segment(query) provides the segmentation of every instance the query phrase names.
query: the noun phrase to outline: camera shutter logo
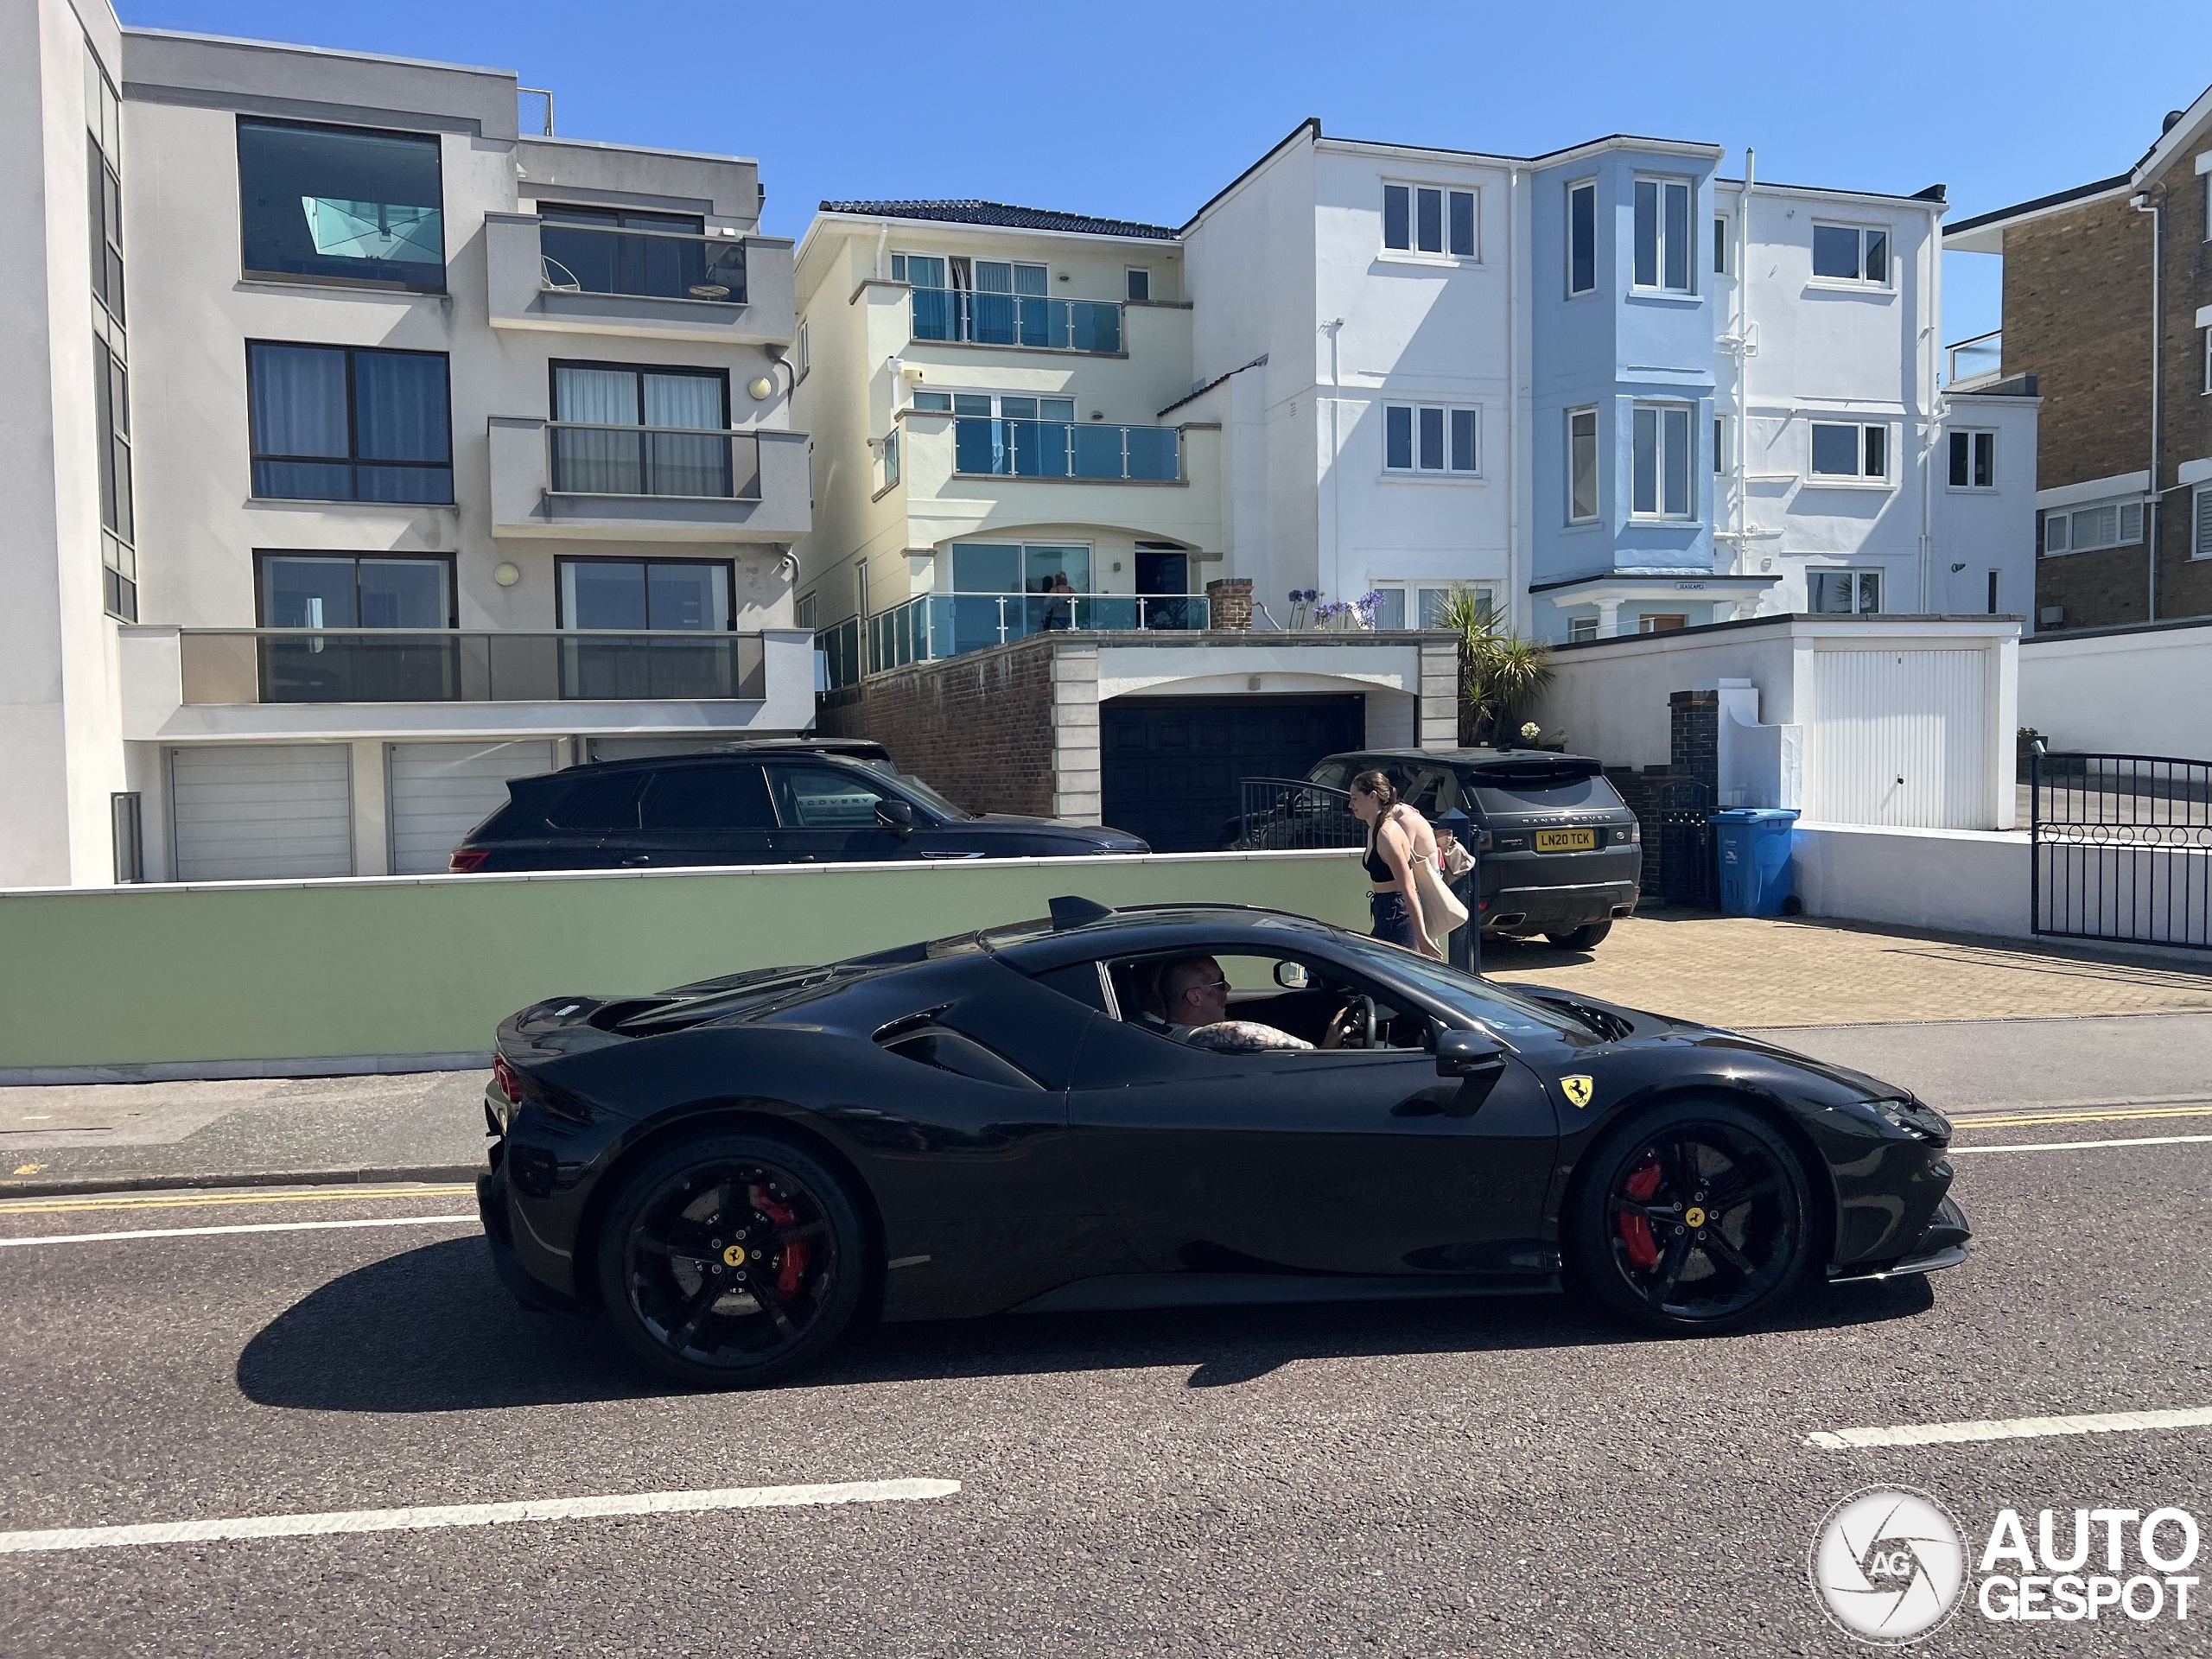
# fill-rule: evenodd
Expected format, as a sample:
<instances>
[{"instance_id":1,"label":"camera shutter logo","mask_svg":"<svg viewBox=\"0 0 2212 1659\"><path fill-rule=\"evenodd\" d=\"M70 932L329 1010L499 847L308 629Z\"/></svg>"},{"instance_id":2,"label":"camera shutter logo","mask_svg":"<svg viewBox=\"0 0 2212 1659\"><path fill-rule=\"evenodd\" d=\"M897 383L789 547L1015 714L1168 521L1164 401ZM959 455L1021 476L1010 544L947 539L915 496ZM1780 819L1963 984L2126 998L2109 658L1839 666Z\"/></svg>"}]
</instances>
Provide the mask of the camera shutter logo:
<instances>
[{"instance_id":1,"label":"camera shutter logo","mask_svg":"<svg viewBox=\"0 0 2212 1659\"><path fill-rule=\"evenodd\" d=\"M1899 1645L1923 1637L1951 1618L1961 1600L1966 1570L1965 1551L1956 1522L1934 1497L1915 1489L1886 1486L1866 1489L1841 1501L1829 1511L1815 1534L1808 1563L1813 1588L1831 1619L1855 1638L1880 1645Z\"/></svg>"}]
</instances>

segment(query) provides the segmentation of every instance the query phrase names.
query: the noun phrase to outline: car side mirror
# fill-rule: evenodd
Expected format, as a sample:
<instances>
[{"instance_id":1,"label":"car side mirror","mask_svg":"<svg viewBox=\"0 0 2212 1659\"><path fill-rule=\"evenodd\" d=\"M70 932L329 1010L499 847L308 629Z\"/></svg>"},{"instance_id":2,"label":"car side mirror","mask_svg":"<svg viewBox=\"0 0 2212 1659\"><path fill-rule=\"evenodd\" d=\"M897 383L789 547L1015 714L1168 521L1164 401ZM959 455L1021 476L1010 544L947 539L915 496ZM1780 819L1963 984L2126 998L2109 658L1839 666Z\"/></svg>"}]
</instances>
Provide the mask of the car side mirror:
<instances>
[{"instance_id":1,"label":"car side mirror","mask_svg":"<svg viewBox=\"0 0 2212 1659\"><path fill-rule=\"evenodd\" d=\"M1478 1077L1503 1071L1504 1049L1494 1038L1481 1031L1450 1030L1440 1033L1436 1040L1436 1070L1440 1076L1450 1077Z\"/></svg>"},{"instance_id":2,"label":"car side mirror","mask_svg":"<svg viewBox=\"0 0 2212 1659\"><path fill-rule=\"evenodd\" d=\"M874 811L877 824L902 837L912 834L916 825L916 815L912 804L903 799L893 798L881 799L877 802Z\"/></svg>"},{"instance_id":3,"label":"car side mirror","mask_svg":"<svg viewBox=\"0 0 2212 1659\"><path fill-rule=\"evenodd\" d=\"M1275 982L1284 989L1302 990L1307 988L1312 982L1308 969L1301 963L1286 961L1277 963L1273 971Z\"/></svg>"}]
</instances>

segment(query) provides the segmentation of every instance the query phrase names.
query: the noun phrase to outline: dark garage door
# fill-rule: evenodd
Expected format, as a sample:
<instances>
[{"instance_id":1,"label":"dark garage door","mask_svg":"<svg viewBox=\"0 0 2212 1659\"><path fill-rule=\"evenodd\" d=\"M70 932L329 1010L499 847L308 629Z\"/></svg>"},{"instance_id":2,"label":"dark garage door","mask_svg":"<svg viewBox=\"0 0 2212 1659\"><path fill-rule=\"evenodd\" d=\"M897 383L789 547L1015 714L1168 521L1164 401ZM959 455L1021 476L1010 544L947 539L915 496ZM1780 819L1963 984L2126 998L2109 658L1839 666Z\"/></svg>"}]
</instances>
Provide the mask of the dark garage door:
<instances>
[{"instance_id":1,"label":"dark garage door","mask_svg":"<svg viewBox=\"0 0 2212 1659\"><path fill-rule=\"evenodd\" d=\"M1363 747L1364 697L1351 694L1329 696L1222 696L1189 699L1118 698L1102 705L1103 815L1106 824L1140 835L1159 851L1214 850L1218 845L1222 825L1239 811L1239 781L1254 777L1300 778L1323 756Z\"/></svg>"}]
</instances>

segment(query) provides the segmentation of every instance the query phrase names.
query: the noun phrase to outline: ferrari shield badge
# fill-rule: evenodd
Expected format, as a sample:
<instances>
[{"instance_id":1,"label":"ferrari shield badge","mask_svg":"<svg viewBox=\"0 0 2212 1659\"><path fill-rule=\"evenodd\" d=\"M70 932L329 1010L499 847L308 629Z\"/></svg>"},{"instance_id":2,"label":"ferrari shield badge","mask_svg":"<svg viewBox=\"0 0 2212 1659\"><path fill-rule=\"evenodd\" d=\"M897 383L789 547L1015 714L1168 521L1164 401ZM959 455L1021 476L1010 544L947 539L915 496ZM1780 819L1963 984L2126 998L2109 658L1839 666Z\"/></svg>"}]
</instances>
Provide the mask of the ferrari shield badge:
<instances>
[{"instance_id":1,"label":"ferrari shield badge","mask_svg":"<svg viewBox=\"0 0 2212 1659\"><path fill-rule=\"evenodd\" d=\"M1563 1077L1560 1084L1562 1091L1570 1103L1578 1109L1586 1108L1590 1104L1593 1092L1593 1083L1592 1077L1585 1074Z\"/></svg>"}]
</instances>

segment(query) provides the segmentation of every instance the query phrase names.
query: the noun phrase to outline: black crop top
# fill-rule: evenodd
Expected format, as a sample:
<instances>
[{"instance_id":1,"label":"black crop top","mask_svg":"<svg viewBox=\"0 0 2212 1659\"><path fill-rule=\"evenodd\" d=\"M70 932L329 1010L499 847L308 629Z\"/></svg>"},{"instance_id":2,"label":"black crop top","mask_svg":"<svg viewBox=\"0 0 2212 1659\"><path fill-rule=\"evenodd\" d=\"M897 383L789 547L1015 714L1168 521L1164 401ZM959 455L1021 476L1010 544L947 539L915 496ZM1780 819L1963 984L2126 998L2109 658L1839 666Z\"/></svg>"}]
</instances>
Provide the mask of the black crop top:
<instances>
[{"instance_id":1,"label":"black crop top","mask_svg":"<svg viewBox=\"0 0 2212 1659\"><path fill-rule=\"evenodd\" d=\"M1389 820L1387 813L1370 829L1363 864L1371 881L1381 883L1394 882L1396 879L1395 874L1380 854L1377 843L1382 825Z\"/></svg>"}]
</instances>

